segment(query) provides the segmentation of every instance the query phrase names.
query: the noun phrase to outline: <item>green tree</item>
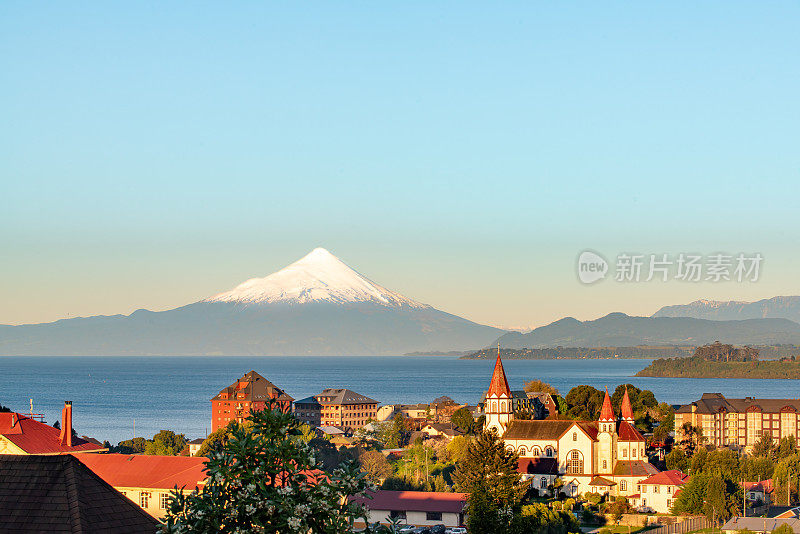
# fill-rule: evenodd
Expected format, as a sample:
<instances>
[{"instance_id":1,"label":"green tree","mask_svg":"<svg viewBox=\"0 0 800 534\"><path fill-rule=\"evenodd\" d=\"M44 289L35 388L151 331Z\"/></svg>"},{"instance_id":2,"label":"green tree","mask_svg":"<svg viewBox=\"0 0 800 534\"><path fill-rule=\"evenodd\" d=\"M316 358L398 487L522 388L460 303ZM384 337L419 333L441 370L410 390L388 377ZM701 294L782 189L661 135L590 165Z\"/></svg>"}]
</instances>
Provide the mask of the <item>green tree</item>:
<instances>
[{"instance_id":1,"label":"green tree","mask_svg":"<svg viewBox=\"0 0 800 534\"><path fill-rule=\"evenodd\" d=\"M449 458L456 463L461 462L466 456L467 450L471 441L470 437L464 436L456 436L447 444L446 448Z\"/></svg>"},{"instance_id":2,"label":"green tree","mask_svg":"<svg viewBox=\"0 0 800 534\"><path fill-rule=\"evenodd\" d=\"M232 437L234 430L242 428L248 428L249 424L242 425L235 421L231 421L227 426L220 428L208 435L198 450L195 456L209 456L210 452L222 450L227 441Z\"/></svg>"},{"instance_id":3,"label":"green tree","mask_svg":"<svg viewBox=\"0 0 800 534\"><path fill-rule=\"evenodd\" d=\"M342 534L352 532L354 519L366 516L363 507L349 500L347 496L362 495L369 487L368 481L354 464L349 464L324 477L320 476L319 464L308 444L303 440L299 422L290 414L271 408L251 413L248 418L251 428L235 427L219 452L212 452L206 464L208 478L203 491L185 495L176 491L171 496L162 533L217 532L221 533L260 532L273 534L300 533Z\"/></svg>"},{"instance_id":4,"label":"green tree","mask_svg":"<svg viewBox=\"0 0 800 534\"><path fill-rule=\"evenodd\" d=\"M144 453L148 455L154 455L173 456L177 455L183 450L187 443L185 435L181 434L177 434L172 431L166 430L162 430L154 436L153 439L148 441L145 447Z\"/></svg>"},{"instance_id":5,"label":"green tree","mask_svg":"<svg viewBox=\"0 0 800 534\"><path fill-rule=\"evenodd\" d=\"M774 459L775 457L776 449L771 436L768 434L764 434L754 443L751 455L758 457Z\"/></svg>"},{"instance_id":6,"label":"green tree","mask_svg":"<svg viewBox=\"0 0 800 534\"><path fill-rule=\"evenodd\" d=\"M704 440L702 429L697 426L693 426L690 422L686 422L681 426L679 434L681 435L680 444L687 454L692 455L696 449Z\"/></svg>"},{"instance_id":7,"label":"green tree","mask_svg":"<svg viewBox=\"0 0 800 534\"><path fill-rule=\"evenodd\" d=\"M132 439L119 442L117 446L113 448L112 452L122 454L135 454L144 453L148 441L142 437L138 437Z\"/></svg>"},{"instance_id":8,"label":"green tree","mask_svg":"<svg viewBox=\"0 0 800 534\"><path fill-rule=\"evenodd\" d=\"M795 454L782 459L776 463L773 476L773 482L775 486L774 497L776 504L787 506L797 498L798 492L798 487L800 487L800 454Z\"/></svg>"},{"instance_id":9,"label":"green tree","mask_svg":"<svg viewBox=\"0 0 800 534\"><path fill-rule=\"evenodd\" d=\"M539 392L548 393L554 396L559 395L559 390L551 385L543 381L538 379L526 381L523 388L525 392L532 392L530 393Z\"/></svg>"},{"instance_id":10,"label":"green tree","mask_svg":"<svg viewBox=\"0 0 800 534\"><path fill-rule=\"evenodd\" d=\"M523 506L520 514L514 519L512 531L516 533L547 534L565 534L575 532L580 532L580 526L574 516L568 510L556 511L550 509L545 505L541 503L535 503L535 504Z\"/></svg>"},{"instance_id":11,"label":"green tree","mask_svg":"<svg viewBox=\"0 0 800 534\"><path fill-rule=\"evenodd\" d=\"M508 530L515 515L519 513L523 497L529 485L521 482L517 467L519 456L506 448L503 442L493 430L481 433L468 447L465 457L457 466L453 476L457 489L470 494L468 501L469 520L468 527L469 532L504 532Z\"/></svg>"},{"instance_id":12,"label":"green tree","mask_svg":"<svg viewBox=\"0 0 800 534\"><path fill-rule=\"evenodd\" d=\"M594 387L586 385L581 385L573 388L569 391L565 398L569 408L566 414L570 419L587 420L596 420L599 416L600 411L604 398L604 393Z\"/></svg>"},{"instance_id":13,"label":"green tree","mask_svg":"<svg viewBox=\"0 0 800 534\"><path fill-rule=\"evenodd\" d=\"M794 534L794 530L787 524L785 523L775 528L777 529L773 530L772 534Z\"/></svg>"},{"instance_id":14,"label":"green tree","mask_svg":"<svg viewBox=\"0 0 800 534\"><path fill-rule=\"evenodd\" d=\"M393 470L386 458L380 451L364 451L359 457L359 462L362 470L370 480L376 483L380 480L385 478L392 474Z\"/></svg>"},{"instance_id":15,"label":"green tree","mask_svg":"<svg viewBox=\"0 0 800 534\"><path fill-rule=\"evenodd\" d=\"M739 512L739 507L742 501L743 495L741 487L734 481L720 474L707 471L692 475L688 483L684 485L673 507L673 512L677 514L703 514L711 520L726 519Z\"/></svg>"},{"instance_id":16,"label":"green tree","mask_svg":"<svg viewBox=\"0 0 800 534\"><path fill-rule=\"evenodd\" d=\"M452 424L464 433L471 433L473 430L475 422L473 415L465 406L455 411L452 415L450 420Z\"/></svg>"},{"instance_id":17,"label":"green tree","mask_svg":"<svg viewBox=\"0 0 800 534\"><path fill-rule=\"evenodd\" d=\"M690 465L690 461L684 452L680 449L676 447L668 454L666 456L665 461L668 470L679 470L684 472L688 472Z\"/></svg>"}]
</instances>

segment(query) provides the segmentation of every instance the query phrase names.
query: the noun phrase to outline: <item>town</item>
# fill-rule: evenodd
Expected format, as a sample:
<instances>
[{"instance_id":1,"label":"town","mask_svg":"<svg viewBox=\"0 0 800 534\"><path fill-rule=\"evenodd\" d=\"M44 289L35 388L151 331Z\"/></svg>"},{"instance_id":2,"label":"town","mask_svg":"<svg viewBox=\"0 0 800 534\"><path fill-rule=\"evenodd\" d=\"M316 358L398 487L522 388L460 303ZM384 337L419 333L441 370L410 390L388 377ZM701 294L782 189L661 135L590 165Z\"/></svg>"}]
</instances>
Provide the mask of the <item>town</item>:
<instances>
[{"instance_id":1,"label":"town","mask_svg":"<svg viewBox=\"0 0 800 534\"><path fill-rule=\"evenodd\" d=\"M651 530L656 534L673 534L717 528L729 533L784 531L800 527L800 456L797 437L800 403L799 399L731 399L713 392L679 407L659 403L652 393L623 383L613 393L580 385L563 396L547 384L532 379L522 391L511 391L499 352L485 395L473 405L460 404L445 396L415 405L388 405L345 388L324 388L319 394L298 400L253 369L210 398L211 434L194 440L165 429L149 439L141 437L114 445L75 434L72 403L65 402L60 423L48 426L40 415L3 409L0 415L0 494L27 496L23 506L59 504L46 515L22 514L14 517L20 531L47 530L77 507L86 518L112 515L119 524L116 532L150 532L174 520L185 499L209 491L208 459L244 435L257 432L258 414L273 413L292 421L296 436L318 459L305 471L313 480L332 476L345 466L354 466L368 485L362 493L346 495L348 505L361 506L362 516L351 522L353 530L427 533L504 532L492 509L506 508L528 525L528 531L613 533ZM476 473L500 477L495 485L487 486Z\"/></svg>"}]
</instances>

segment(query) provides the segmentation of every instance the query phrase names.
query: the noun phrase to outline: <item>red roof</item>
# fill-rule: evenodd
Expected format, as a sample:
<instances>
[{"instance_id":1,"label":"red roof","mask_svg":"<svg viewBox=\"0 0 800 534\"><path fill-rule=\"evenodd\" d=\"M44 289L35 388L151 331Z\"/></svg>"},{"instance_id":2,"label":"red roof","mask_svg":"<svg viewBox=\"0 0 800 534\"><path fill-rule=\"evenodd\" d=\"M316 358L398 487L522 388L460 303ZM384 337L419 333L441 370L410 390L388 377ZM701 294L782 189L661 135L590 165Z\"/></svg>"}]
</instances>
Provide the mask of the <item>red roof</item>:
<instances>
[{"instance_id":1,"label":"red roof","mask_svg":"<svg viewBox=\"0 0 800 534\"><path fill-rule=\"evenodd\" d=\"M499 354L498 352L496 363L487 396L499 396L503 395L511 398L511 393Z\"/></svg>"},{"instance_id":2,"label":"red roof","mask_svg":"<svg viewBox=\"0 0 800 534\"><path fill-rule=\"evenodd\" d=\"M350 498L356 502L364 505L371 510L387 510L452 513L462 513L464 509L468 495L467 493L433 492L401 491L377 490L369 493L372 499L359 496Z\"/></svg>"},{"instance_id":3,"label":"red roof","mask_svg":"<svg viewBox=\"0 0 800 534\"><path fill-rule=\"evenodd\" d=\"M641 442L646 440L637 429L630 423L626 421L621 421L618 427L618 431L619 441L630 442Z\"/></svg>"},{"instance_id":4,"label":"red roof","mask_svg":"<svg viewBox=\"0 0 800 534\"><path fill-rule=\"evenodd\" d=\"M621 415L623 420L634 420L633 413L631 404L628 393L627 386L625 390L621 405Z\"/></svg>"},{"instance_id":5,"label":"red roof","mask_svg":"<svg viewBox=\"0 0 800 534\"><path fill-rule=\"evenodd\" d=\"M679 470L668 470L653 475L639 482L639 484L646 485L669 485L680 486L689 481L689 475L686 474Z\"/></svg>"},{"instance_id":6,"label":"red roof","mask_svg":"<svg viewBox=\"0 0 800 534\"><path fill-rule=\"evenodd\" d=\"M12 412L2 412L0 416L0 435L21 449L28 454L64 454L74 452L94 452L105 451L103 447L76 437L72 437L72 445L68 446L61 443L60 430L20 414Z\"/></svg>"},{"instance_id":7,"label":"red roof","mask_svg":"<svg viewBox=\"0 0 800 534\"><path fill-rule=\"evenodd\" d=\"M746 491L750 491L761 492L766 494L774 492L773 479L767 479L759 482L745 482L744 487Z\"/></svg>"},{"instance_id":8,"label":"red roof","mask_svg":"<svg viewBox=\"0 0 800 534\"><path fill-rule=\"evenodd\" d=\"M610 397L607 390L606 390L603 404L599 420L602 421L614 421L615 419Z\"/></svg>"},{"instance_id":9,"label":"red roof","mask_svg":"<svg viewBox=\"0 0 800 534\"><path fill-rule=\"evenodd\" d=\"M205 471L205 463L208 458L202 457L140 455L114 454L94 454L92 455L75 455L79 460L111 486L118 487L172 489L176 486L180 488L193 489L202 485L207 477Z\"/></svg>"}]
</instances>

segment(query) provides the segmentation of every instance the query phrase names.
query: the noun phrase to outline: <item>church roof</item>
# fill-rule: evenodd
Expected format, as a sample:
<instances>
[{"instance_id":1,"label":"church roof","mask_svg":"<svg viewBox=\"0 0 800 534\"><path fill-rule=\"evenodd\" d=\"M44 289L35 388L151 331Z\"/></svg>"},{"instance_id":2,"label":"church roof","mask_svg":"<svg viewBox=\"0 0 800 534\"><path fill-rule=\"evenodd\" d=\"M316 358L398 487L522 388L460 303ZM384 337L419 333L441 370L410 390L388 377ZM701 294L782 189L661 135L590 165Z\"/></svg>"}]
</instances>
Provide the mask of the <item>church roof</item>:
<instances>
[{"instance_id":1,"label":"church roof","mask_svg":"<svg viewBox=\"0 0 800 534\"><path fill-rule=\"evenodd\" d=\"M638 442L645 441L645 439L639 431L630 423L626 421L621 421L618 426L618 440L625 442Z\"/></svg>"},{"instance_id":2,"label":"church roof","mask_svg":"<svg viewBox=\"0 0 800 534\"><path fill-rule=\"evenodd\" d=\"M494 370L487 396L499 396L503 395L511 398L511 393L500 357L499 352L498 354Z\"/></svg>"},{"instance_id":3,"label":"church roof","mask_svg":"<svg viewBox=\"0 0 800 534\"><path fill-rule=\"evenodd\" d=\"M614 415L613 408L611 403L611 399L608 393L608 390L606 390L604 399L599 419L601 421L613 421L616 419Z\"/></svg>"},{"instance_id":4,"label":"church roof","mask_svg":"<svg viewBox=\"0 0 800 534\"><path fill-rule=\"evenodd\" d=\"M613 476L649 476L658 473L659 471L656 467L649 463L641 460L635 460L631 461L627 460L620 460L622 461L617 461L613 471Z\"/></svg>"}]
</instances>

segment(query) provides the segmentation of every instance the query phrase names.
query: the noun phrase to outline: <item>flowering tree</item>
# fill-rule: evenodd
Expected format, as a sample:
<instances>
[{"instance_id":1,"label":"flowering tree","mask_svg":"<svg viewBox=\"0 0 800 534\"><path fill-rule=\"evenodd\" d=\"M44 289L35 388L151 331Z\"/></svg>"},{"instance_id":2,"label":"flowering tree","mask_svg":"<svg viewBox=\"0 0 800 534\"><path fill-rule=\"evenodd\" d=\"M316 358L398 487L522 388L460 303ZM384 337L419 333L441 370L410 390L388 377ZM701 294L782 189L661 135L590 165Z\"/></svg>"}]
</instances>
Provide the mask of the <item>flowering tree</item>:
<instances>
[{"instance_id":1,"label":"flowering tree","mask_svg":"<svg viewBox=\"0 0 800 534\"><path fill-rule=\"evenodd\" d=\"M162 532L180 534L207 532L232 533L306 533L335 534L351 532L354 520L365 516L365 508L347 499L371 489L370 484L354 465L348 463L328 474L322 472L320 463L302 436L301 424L291 415L276 409L268 409L251 414L248 419L251 425L234 427L229 438L215 450L211 451L206 465L208 478L202 491L184 495L176 491L172 494Z\"/></svg>"}]
</instances>

